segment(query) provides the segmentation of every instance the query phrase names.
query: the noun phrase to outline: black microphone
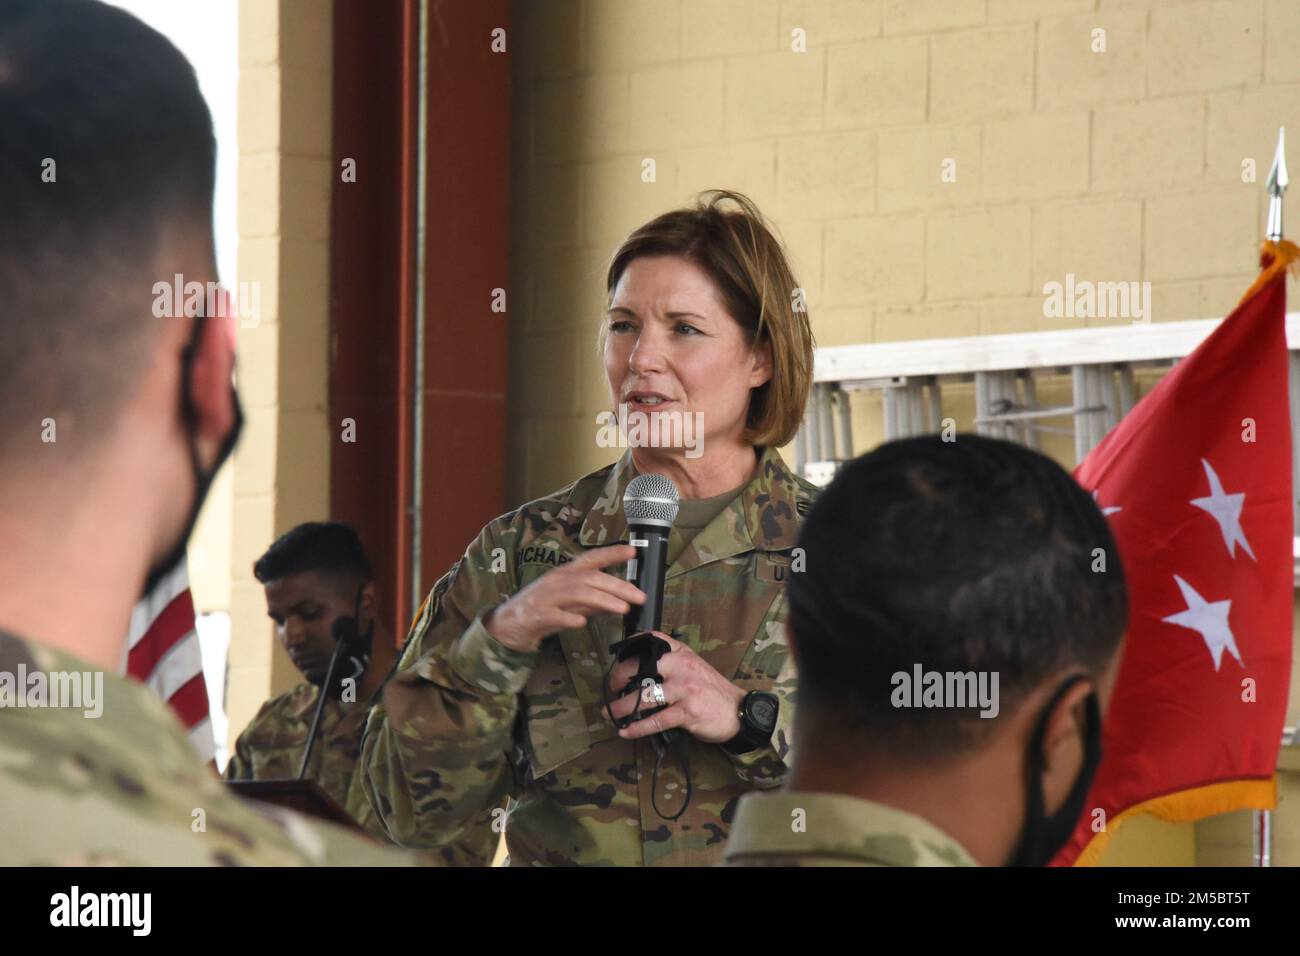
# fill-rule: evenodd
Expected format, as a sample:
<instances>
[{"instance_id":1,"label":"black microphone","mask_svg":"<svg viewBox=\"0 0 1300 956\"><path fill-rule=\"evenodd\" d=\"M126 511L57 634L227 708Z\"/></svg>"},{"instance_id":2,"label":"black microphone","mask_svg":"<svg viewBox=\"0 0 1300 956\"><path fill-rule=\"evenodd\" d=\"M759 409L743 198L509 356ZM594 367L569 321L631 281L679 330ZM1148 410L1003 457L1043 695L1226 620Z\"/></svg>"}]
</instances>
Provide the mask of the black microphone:
<instances>
[{"instance_id":1,"label":"black microphone","mask_svg":"<svg viewBox=\"0 0 1300 956\"><path fill-rule=\"evenodd\" d=\"M642 632L660 629L667 562L668 538L679 508L679 494L671 480L659 474L644 474L631 479L623 497L623 504L629 532L629 543L637 549L637 554L628 564L627 579L646 594L646 601L640 606L634 605L624 618L624 639Z\"/></svg>"},{"instance_id":2,"label":"black microphone","mask_svg":"<svg viewBox=\"0 0 1300 956\"><path fill-rule=\"evenodd\" d=\"M623 502L629 533L629 542L636 550L636 555L629 563L626 578L646 594L643 605L632 607L624 619L624 638L610 649L619 662L636 656L638 663L638 672L622 689L620 696L630 693L642 694L633 712L615 723L621 728L666 709L667 704L641 709L652 686L662 684L663 677L658 671L658 660L671 649L666 641L648 632L661 630L661 622L669 535L679 509L679 494L674 484L663 475L645 474L632 479L624 493ZM692 789L689 761L677 729L667 729L647 737L656 754L651 787L651 804L662 819L677 820L690 804ZM684 782L683 803L674 815L668 816L659 810L657 799L659 769L664 758L671 750L677 753Z\"/></svg>"},{"instance_id":3,"label":"black microphone","mask_svg":"<svg viewBox=\"0 0 1300 956\"><path fill-rule=\"evenodd\" d=\"M638 660L638 673L620 690L620 697L662 680L657 670L657 660L670 649L666 641L648 632L660 630L669 535L679 508L677 489L669 479L659 474L645 474L632 479L625 492L623 502L629 533L629 542L636 550L636 555L628 563L626 579L637 586L647 597L642 606L633 605L624 618L624 636L610 650L618 662L635 656ZM649 716L663 707L642 710L638 704L637 710L617 723L621 727Z\"/></svg>"},{"instance_id":4,"label":"black microphone","mask_svg":"<svg viewBox=\"0 0 1300 956\"><path fill-rule=\"evenodd\" d=\"M359 616L362 593L358 591L356 613L352 616L340 616L332 622L331 632L336 644L330 660L325 679L319 692L298 773L298 779L304 779L319 731L324 708L327 698L342 689L343 681L349 676L359 682L368 664L374 630L373 623L368 635L360 635ZM349 666L352 674L346 673L345 666Z\"/></svg>"},{"instance_id":5,"label":"black microphone","mask_svg":"<svg viewBox=\"0 0 1300 956\"><path fill-rule=\"evenodd\" d=\"M325 703L336 685L340 685L343 678L343 661L349 649L347 640L341 640L336 620L334 631L337 642L331 657L325 680L320 689L305 744L303 755L301 759L297 779L304 779L319 731Z\"/></svg>"}]
</instances>

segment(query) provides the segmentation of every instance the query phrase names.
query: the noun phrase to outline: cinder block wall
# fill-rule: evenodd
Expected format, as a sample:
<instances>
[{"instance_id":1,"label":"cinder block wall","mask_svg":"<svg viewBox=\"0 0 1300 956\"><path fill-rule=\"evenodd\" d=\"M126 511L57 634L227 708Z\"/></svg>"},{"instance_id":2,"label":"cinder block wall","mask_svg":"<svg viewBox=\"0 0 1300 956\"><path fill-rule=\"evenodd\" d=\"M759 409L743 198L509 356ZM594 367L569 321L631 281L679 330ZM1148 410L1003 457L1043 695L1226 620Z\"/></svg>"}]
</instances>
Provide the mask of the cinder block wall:
<instances>
[{"instance_id":1,"label":"cinder block wall","mask_svg":"<svg viewBox=\"0 0 1300 956\"><path fill-rule=\"evenodd\" d=\"M1293 0L550 0L516 4L513 36L516 100L512 322L511 499L516 502L549 491L606 462L610 452L595 445L595 415L607 405L595 343L607 258L627 231L707 187L726 186L748 192L775 222L789 247L821 345L1054 329L1084 322L1044 317L1042 285L1071 273L1081 280L1151 282L1153 321L1221 316L1232 308L1252 276L1264 220L1263 189L1279 124L1300 132L1300 4ZM1196 828L1150 823L1117 838L1111 861L1190 863ZM1218 862L1249 862L1249 821L1220 820L1204 840ZM863 451L880 440L879 402L855 400L855 441ZM958 391L948 412L969 428L974 403ZM1283 813L1279 833L1300 829ZM807 50L795 52L796 30L803 30ZM1068 465L1071 448L1049 445Z\"/></svg>"},{"instance_id":2,"label":"cinder block wall","mask_svg":"<svg viewBox=\"0 0 1300 956\"><path fill-rule=\"evenodd\" d=\"M239 280L260 283L260 317L256 323L241 321L237 334L238 382L246 416L245 429L234 458L231 563L231 637L229 691L230 745L266 699L302 681L276 640L261 587L252 576L251 564L273 539L300 522L329 516L329 431L327 421L329 325L329 223L331 168L332 1L320 0L241 0L239 11L239 167L238 176Z\"/></svg>"}]
</instances>

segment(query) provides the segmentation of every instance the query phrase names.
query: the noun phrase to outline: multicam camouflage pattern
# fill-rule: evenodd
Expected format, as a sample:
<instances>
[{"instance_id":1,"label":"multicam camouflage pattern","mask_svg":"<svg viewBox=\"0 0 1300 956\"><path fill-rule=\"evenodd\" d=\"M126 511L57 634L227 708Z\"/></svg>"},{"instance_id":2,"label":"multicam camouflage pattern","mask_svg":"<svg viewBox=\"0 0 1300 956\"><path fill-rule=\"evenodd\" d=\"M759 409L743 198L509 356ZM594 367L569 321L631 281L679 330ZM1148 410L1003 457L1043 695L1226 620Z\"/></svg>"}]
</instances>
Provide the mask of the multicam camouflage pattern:
<instances>
[{"instance_id":1,"label":"multicam camouflage pattern","mask_svg":"<svg viewBox=\"0 0 1300 956\"><path fill-rule=\"evenodd\" d=\"M320 692L316 685L304 683L265 703L236 741L235 751L226 769L226 780L296 779ZM306 776L315 781L370 834L387 839L365 796L357 773L363 735L370 701L348 702L330 696L322 712L321 724Z\"/></svg>"},{"instance_id":2,"label":"multicam camouflage pattern","mask_svg":"<svg viewBox=\"0 0 1300 956\"><path fill-rule=\"evenodd\" d=\"M849 796L806 792L782 791L777 793L748 795L740 802L724 858L728 866L974 866L979 865L961 845L924 819L889 806Z\"/></svg>"},{"instance_id":3,"label":"multicam camouflage pattern","mask_svg":"<svg viewBox=\"0 0 1300 956\"><path fill-rule=\"evenodd\" d=\"M784 577L790 573L797 529L818 489L792 474L774 449L764 451L755 477L713 521L694 536L667 572L662 625L740 687L774 692L783 700L772 746L738 757L682 734L694 788L687 811L675 821L663 819L651 804L655 754L650 742L621 740L603 710L602 684L610 663L608 647L621 638L622 618L610 614L546 639L537 653L521 654L499 644L481 625L484 614L552 568L589 549L626 540L622 495L634 473L630 456L489 524L459 562L436 584L417 618L399 665L369 719L362 763L366 792L392 838L402 846L433 847L465 836L476 816L509 802L506 836L511 864L704 865L719 862L737 801L746 792L780 786L788 754L794 672L785 637ZM686 780L671 754L659 769L656 803L667 816L680 810Z\"/></svg>"},{"instance_id":4,"label":"multicam camouflage pattern","mask_svg":"<svg viewBox=\"0 0 1300 956\"><path fill-rule=\"evenodd\" d=\"M143 686L111 674L103 674L102 716L88 719L82 709L0 707L0 785L5 813L0 814L0 865L411 865L418 859L296 814L237 799L196 755L178 722L160 701ZM0 672L84 672L97 669L68 655L0 632Z\"/></svg>"}]
</instances>

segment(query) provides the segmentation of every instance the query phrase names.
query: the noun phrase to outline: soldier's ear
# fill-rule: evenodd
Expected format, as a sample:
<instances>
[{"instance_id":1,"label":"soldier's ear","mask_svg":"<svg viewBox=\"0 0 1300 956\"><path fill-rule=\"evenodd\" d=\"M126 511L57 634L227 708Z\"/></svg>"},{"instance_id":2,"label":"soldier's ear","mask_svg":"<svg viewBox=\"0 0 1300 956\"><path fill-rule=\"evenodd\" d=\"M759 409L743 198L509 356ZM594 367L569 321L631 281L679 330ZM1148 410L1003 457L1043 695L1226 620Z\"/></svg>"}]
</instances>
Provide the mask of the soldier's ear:
<instances>
[{"instance_id":1,"label":"soldier's ear","mask_svg":"<svg viewBox=\"0 0 1300 956\"><path fill-rule=\"evenodd\" d=\"M751 370L749 384L751 388L758 388L770 381L773 374L773 353L770 341L762 341L755 346L753 350L754 363Z\"/></svg>"},{"instance_id":2,"label":"soldier's ear","mask_svg":"<svg viewBox=\"0 0 1300 956\"><path fill-rule=\"evenodd\" d=\"M1062 695L1046 717L1042 744L1044 809L1047 814L1054 814L1064 805L1085 761L1087 727L1086 699L1096 691L1089 680L1081 680Z\"/></svg>"},{"instance_id":3,"label":"soldier's ear","mask_svg":"<svg viewBox=\"0 0 1300 956\"><path fill-rule=\"evenodd\" d=\"M364 611L374 612L377 607L377 592L373 582L368 582L361 588L360 608Z\"/></svg>"}]
</instances>

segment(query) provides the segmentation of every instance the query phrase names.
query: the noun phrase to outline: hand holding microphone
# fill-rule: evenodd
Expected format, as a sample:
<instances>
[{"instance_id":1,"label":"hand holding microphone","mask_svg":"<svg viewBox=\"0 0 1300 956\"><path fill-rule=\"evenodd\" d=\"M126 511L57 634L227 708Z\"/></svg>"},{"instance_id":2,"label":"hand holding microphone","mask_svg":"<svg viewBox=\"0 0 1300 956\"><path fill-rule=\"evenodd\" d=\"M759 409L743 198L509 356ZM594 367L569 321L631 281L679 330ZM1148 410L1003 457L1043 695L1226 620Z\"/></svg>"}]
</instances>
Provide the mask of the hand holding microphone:
<instances>
[{"instance_id":1,"label":"hand holding microphone","mask_svg":"<svg viewBox=\"0 0 1300 956\"><path fill-rule=\"evenodd\" d=\"M604 614L628 614L632 607L646 603L646 594L633 584L606 573L602 568L629 561L636 553L633 547L621 544L594 549L548 571L490 613L483 622L490 634L500 643L514 650L528 653L536 651L546 637L563 630L585 626L589 618Z\"/></svg>"},{"instance_id":2,"label":"hand holding microphone","mask_svg":"<svg viewBox=\"0 0 1300 956\"><path fill-rule=\"evenodd\" d=\"M740 729L739 711L746 692L731 682L688 646L661 632L653 633L670 648L656 662L665 703L662 709L628 725L619 732L624 739L634 739L679 728L706 743L723 743L734 738ZM609 710L617 723L639 709L643 712L657 709L657 702L641 697L638 708L638 695L645 692L639 689L612 702ZM631 657L615 666L609 681L610 693L617 693L636 675L639 661Z\"/></svg>"},{"instance_id":3,"label":"hand holding microphone","mask_svg":"<svg viewBox=\"0 0 1300 956\"><path fill-rule=\"evenodd\" d=\"M625 635L658 628L661 610L668 534L677 510L677 490L668 479L658 475L640 475L630 481L623 500L631 543L593 549L541 576L487 616L483 624L495 639L513 650L535 652L546 637L561 630L584 627L590 617L611 613L625 616ZM603 572L608 566L628 561L627 581Z\"/></svg>"},{"instance_id":4,"label":"hand holding microphone","mask_svg":"<svg viewBox=\"0 0 1300 956\"><path fill-rule=\"evenodd\" d=\"M634 739L679 728L706 742L726 742L740 730L739 705L745 694L689 647L660 631L667 560L668 538L679 508L679 493L671 481L662 475L646 474L632 479L623 498L631 545L636 546L636 558L629 564L628 579L647 595L644 603L625 614L623 641L611 649L620 659L611 672L607 687L609 694L621 695L606 708L625 739Z\"/></svg>"},{"instance_id":5,"label":"hand holding microphone","mask_svg":"<svg viewBox=\"0 0 1300 956\"><path fill-rule=\"evenodd\" d=\"M640 649L648 646L664 703L641 699L641 694L653 695L654 688L635 684L635 691L610 702L610 715L620 723L635 711L653 712L619 732L628 740L679 728L706 742L724 742L735 735L739 727L739 703L746 695L689 647L660 631L668 539L678 508L678 493L671 481L660 475L639 475L630 482L623 499L631 543L596 548L548 571L491 612L483 622L496 641L519 652L534 653L545 638L562 630L585 626L589 618L607 614L624 615L624 640L610 650L626 655L612 670L608 685L611 696L619 695L641 670ZM627 562L627 580L605 573L604 568Z\"/></svg>"}]
</instances>

